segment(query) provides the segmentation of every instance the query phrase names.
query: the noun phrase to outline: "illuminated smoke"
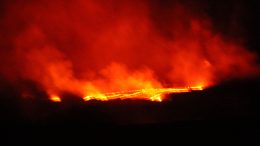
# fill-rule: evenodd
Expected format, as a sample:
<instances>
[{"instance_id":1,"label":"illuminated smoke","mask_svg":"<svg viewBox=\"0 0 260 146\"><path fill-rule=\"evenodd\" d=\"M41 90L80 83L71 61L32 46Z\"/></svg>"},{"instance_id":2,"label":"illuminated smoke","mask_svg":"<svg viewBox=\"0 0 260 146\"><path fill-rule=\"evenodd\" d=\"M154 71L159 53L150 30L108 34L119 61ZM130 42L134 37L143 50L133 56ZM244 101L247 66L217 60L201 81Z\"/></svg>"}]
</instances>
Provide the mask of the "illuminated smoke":
<instances>
[{"instance_id":1,"label":"illuminated smoke","mask_svg":"<svg viewBox=\"0 0 260 146\"><path fill-rule=\"evenodd\" d=\"M39 0L41 1L5 2L5 8L1 17L1 34L0 38L1 50L1 75L13 82L19 82L23 80L30 80L41 86L47 94L57 102L61 101L58 96L65 92L72 93L83 98L104 93L146 89L176 87L209 86L231 77L238 77L250 75L258 71L254 64L256 56L245 49L241 43L232 41L223 37L223 33L215 31L210 19L204 13L195 11L188 6L177 1L166 6L156 6L160 1L136 0L81 0L69 1L59 0L55 1Z\"/></svg>"}]
</instances>

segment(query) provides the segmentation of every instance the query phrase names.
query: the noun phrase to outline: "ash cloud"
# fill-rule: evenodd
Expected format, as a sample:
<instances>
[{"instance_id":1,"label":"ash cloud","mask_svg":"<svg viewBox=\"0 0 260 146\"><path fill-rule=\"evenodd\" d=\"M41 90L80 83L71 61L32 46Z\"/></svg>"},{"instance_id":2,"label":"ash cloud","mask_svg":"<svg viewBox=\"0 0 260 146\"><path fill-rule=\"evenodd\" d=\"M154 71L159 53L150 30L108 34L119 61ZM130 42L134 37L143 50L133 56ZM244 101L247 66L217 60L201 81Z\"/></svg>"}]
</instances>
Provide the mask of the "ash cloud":
<instances>
[{"instance_id":1,"label":"ash cloud","mask_svg":"<svg viewBox=\"0 0 260 146\"><path fill-rule=\"evenodd\" d=\"M257 56L246 49L238 38L230 36L221 26L216 26L214 12L212 19L208 14L208 5L203 3L204 1L193 2L183 1L171 1L147 0L137 1L103 0L49 1L45 0L35 1L2 1L0 24L1 31L0 38L1 62L0 66L1 76L16 84L24 80L32 81L44 89L48 95L70 92L82 96L93 93L126 90L130 89L173 86L191 86L196 85L209 86L231 77L242 77L258 73L258 68L255 62Z\"/></svg>"}]
</instances>

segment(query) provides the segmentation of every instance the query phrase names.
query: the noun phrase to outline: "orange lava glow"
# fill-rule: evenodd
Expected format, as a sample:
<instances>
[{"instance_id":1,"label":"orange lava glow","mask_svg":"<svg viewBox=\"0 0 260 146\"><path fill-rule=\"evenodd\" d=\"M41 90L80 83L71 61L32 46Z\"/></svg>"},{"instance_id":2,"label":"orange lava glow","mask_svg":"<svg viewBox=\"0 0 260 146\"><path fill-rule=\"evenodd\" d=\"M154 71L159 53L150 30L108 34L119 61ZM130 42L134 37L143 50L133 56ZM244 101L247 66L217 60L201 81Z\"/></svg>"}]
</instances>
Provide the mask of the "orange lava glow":
<instances>
[{"instance_id":1,"label":"orange lava glow","mask_svg":"<svg viewBox=\"0 0 260 146\"><path fill-rule=\"evenodd\" d=\"M0 74L15 84L29 82L36 88L22 88L36 97L38 93L44 92L52 102L62 102L62 97L52 95L63 95L67 93L80 97L85 101L94 100L106 101L116 99L140 99L163 102L165 94L185 92L207 88L227 79L247 76L255 73L258 69L255 64L257 56L251 52L237 39L230 38L218 29L209 16L198 6L194 7L178 0L175 2L159 0L80 0L70 1L58 0L52 1L41 0L37 1L18 1L6 2L0 20L2 29L7 31L0 36L0 56L2 60L0 64Z\"/></svg>"},{"instance_id":2,"label":"orange lava glow","mask_svg":"<svg viewBox=\"0 0 260 146\"><path fill-rule=\"evenodd\" d=\"M62 101L60 97L58 96L51 96L50 99L51 101L56 102L61 102Z\"/></svg>"},{"instance_id":3,"label":"orange lava glow","mask_svg":"<svg viewBox=\"0 0 260 146\"><path fill-rule=\"evenodd\" d=\"M82 99L86 100L84 101L95 100L105 101L119 99L123 100L128 99L141 99L153 101L162 102L164 98L164 95L168 94L177 93L183 93L198 90L203 90L203 88L201 87L190 87L186 88L161 88L155 89L157 88L146 89L134 90L118 92L107 93L88 96L86 96Z\"/></svg>"}]
</instances>

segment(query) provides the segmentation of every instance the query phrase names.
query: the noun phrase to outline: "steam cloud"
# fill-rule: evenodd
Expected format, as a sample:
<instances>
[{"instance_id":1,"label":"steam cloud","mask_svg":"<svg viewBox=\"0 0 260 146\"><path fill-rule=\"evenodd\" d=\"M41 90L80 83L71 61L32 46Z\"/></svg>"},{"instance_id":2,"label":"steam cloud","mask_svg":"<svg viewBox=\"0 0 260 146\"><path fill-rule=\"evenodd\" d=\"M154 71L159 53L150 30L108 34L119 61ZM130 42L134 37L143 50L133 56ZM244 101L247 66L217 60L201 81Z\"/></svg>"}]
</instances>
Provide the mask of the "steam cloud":
<instances>
[{"instance_id":1,"label":"steam cloud","mask_svg":"<svg viewBox=\"0 0 260 146\"><path fill-rule=\"evenodd\" d=\"M29 80L42 87L49 95L69 92L81 96L95 93L145 88L177 86L192 86L197 85L206 86L213 85L227 78L250 75L258 71L255 63L256 55L250 52L239 42L232 41L219 32L215 31L210 19L203 11L199 11L185 2L174 1L170 2L162 2L158 0L75 0L61 0L51 1L45 0L29 1L11 1L3 2L4 8L0 17L1 26L0 39L1 62L0 67L1 75L15 84L25 80Z\"/></svg>"}]
</instances>

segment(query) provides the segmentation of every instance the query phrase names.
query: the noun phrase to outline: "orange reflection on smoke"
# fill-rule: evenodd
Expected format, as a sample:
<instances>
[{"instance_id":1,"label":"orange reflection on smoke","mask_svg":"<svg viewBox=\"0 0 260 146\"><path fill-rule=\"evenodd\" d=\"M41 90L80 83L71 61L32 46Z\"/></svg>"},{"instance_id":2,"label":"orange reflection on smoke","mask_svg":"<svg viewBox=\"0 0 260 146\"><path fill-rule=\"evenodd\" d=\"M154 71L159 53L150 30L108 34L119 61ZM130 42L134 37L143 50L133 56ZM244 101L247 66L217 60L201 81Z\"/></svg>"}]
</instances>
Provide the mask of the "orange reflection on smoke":
<instances>
[{"instance_id":1,"label":"orange reflection on smoke","mask_svg":"<svg viewBox=\"0 0 260 146\"><path fill-rule=\"evenodd\" d=\"M20 2L4 3L8 5L1 16L2 30L6 30L3 34L11 34L6 37L0 37L0 58L4 60L0 62L0 75L12 82L31 81L41 88L45 92L50 95L49 99L54 102L62 102L62 98L58 96L67 93L81 97L86 101L93 100L99 100L104 101L116 99L138 99L162 102L165 98L165 94L188 92L195 90L201 90L205 87L211 86L227 79L244 77L260 72L257 63L257 55L247 50L243 44L235 38L230 38L216 28L204 11L198 6L195 11L187 2L179 3L143 0L136 1L132 0L86 0L64 1L58 1ZM21 97L28 98L33 98L36 94L29 89ZM185 87L183 88L166 88L168 87ZM165 11L164 2L168 8ZM10 46L10 52L6 53ZM58 15L53 15L54 11ZM24 26L20 27L21 22Z\"/></svg>"}]
</instances>

